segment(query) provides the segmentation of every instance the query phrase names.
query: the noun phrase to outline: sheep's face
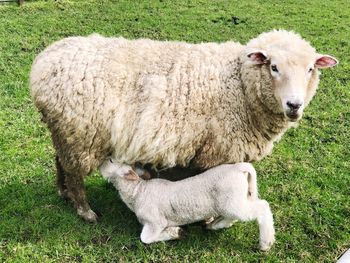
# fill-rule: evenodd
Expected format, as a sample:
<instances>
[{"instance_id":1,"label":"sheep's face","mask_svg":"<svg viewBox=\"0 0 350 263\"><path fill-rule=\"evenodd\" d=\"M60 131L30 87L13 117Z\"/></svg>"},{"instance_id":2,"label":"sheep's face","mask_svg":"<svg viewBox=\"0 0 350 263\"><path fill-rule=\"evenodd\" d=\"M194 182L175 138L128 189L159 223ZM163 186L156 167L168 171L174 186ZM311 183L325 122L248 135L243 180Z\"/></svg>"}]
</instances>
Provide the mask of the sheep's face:
<instances>
[{"instance_id":1,"label":"sheep's face","mask_svg":"<svg viewBox=\"0 0 350 263\"><path fill-rule=\"evenodd\" d=\"M303 52L297 52L275 51L270 55L265 51L259 51L248 54L248 58L255 64L261 67L262 78L267 82L271 82L271 85L262 85L261 89L258 93L261 99L272 111L284 114L288 121L294 122L300 119L306 106L310 101L314 95L318 84L318 68L326 68L334 66L338 63L336 59L330 56Z\"/></svg>"}]
</instances>

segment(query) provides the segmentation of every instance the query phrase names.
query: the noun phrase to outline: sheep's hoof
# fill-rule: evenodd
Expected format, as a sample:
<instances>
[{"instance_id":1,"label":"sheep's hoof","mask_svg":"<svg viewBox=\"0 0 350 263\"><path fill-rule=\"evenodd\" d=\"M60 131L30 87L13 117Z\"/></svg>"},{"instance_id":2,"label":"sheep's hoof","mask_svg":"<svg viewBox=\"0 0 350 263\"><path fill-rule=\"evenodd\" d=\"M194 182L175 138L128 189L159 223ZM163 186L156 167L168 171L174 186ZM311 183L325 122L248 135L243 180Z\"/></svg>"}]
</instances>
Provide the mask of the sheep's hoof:
<instances>
[{"instance_id":1,"label":"sheep's hoof","mask_svg":"<svg viewBox=\"0 0 350 263\"><path fill-rule=\"evenodd\" d=\"M84 209L78 208L77 211L78 215L82 217L85 221L92 223L96 223L98 218L98 217L95 212L90 209L86 211L82 210Z\"/></svg>"}]
</instances>

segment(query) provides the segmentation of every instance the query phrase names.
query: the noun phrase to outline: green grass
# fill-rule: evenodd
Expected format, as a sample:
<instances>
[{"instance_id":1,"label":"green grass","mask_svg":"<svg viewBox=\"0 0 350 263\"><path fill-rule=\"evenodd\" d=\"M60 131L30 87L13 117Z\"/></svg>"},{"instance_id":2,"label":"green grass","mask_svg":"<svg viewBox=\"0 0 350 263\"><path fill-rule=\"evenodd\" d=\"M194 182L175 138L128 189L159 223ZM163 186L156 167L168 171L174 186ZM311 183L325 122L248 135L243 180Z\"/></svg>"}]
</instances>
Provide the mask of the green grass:
<instances>
[{"instance_id":1,"label":"green grass","mask_svg":"<svg viewBox=\"0 0 350 263\"><path fill-rule=\"evenodd\" d=\"M348 0L326 1L274 1L184 1L67 1L28 1L20 8L14 4L0 5L0 262L88 262L92 261L149 262L261 262L334 262L350 245L350 106L349 62L350 39L350 8ZM273 28L282 28L296 31L311 42L319 51L337 56L341 64L333 69L324 71L318 93L308 108L298 128L289 131L275 148L273 154L255 165L259 174L260 195L270 202L274 215L277 234L277 243L269 253L261 253L258 249L258 229L256 223L237 223L230 229L214 232L203 231L199 226L189 226L187 238L177 242L162 243L146 246L139 241L140 226L135 217L120 200L115 190L96 174L86 179L87 191L92 208L100 213L100 222L94 225L85 223L77 217L72 205L61 200L56 193L55 183L54 154L49 134L32 104L28 87L28 77L32 61L38 53L51 43L64 37L75 35L85 35L95 32L109 36L121 35L130 38L144 37L163 40L180 40L194 42L236 40L244 43L258 34ZM235 26L231 21L232 16L240 17L239 23Z\"/></svg>"}]
</instances>

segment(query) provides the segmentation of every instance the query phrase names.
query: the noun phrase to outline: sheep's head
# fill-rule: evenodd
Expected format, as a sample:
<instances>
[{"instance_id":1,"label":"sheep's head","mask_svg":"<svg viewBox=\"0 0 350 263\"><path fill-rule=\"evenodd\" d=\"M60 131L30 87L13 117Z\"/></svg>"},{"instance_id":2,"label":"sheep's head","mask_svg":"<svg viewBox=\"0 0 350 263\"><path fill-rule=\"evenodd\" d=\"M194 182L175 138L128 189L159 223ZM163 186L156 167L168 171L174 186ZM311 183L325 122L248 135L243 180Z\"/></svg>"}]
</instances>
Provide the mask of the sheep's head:
<instances>
[{"instance_id":1,"label":"sheep's head","mask_svg":"<svg viewBox=\"0 0 350 263\"><path fill-rule=\"evenodd\" d=\"M269 109L276 113L283 113L289 121L296 121L300 119L303 113L304 108L308 105L315 93L318 85L319 75L318 69L332 67L338 63L336 59L328 55L324 55L316 53L315 49L298 35L294 33L281 30L262 34L248 43L245 52L246 59L243 62L248 64L251 70L255 71L255 74L260 74L259 84L255 84L259 98Z\"/></svg>"}]
</instances>

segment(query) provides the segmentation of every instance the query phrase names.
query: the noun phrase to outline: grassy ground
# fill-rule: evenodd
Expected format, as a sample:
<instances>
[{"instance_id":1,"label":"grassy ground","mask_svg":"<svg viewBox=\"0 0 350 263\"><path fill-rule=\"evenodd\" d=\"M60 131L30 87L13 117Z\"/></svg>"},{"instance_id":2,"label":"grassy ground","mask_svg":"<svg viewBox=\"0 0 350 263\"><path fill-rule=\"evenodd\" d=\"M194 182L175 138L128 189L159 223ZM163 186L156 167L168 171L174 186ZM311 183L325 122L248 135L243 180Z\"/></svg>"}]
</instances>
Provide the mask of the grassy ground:
<instances>
[{"instance_id":1,"label":"grassy ground","mask_svg":"<svg viewBox=\"0 0 350 263\"><path fill-rule=\"evenodd\" d=\"M350 245L350 161L350 106L349 62L350 10L348 0L326 1L286 1L282 4L278 1L211 1L207 0L189 1L91 1L65 1L28 1L20 8L13 4L0 6L0 262L87 262L91 261L152 262L220 262L334 262ZM100 222L95 225L85 223L77 217L73 208L58 197L54 184L54 154L49 135L31 101L27 83L31 64L35 56L49 44L66 36L85 35L95 32L110 36L120 35L131 38L147 37L155 39L182 40L191 42L237 40L244 43L261 32L273 28L283 28L296 31L311 42L319 51L337 56L341 63L337 68L324 71L318 93L306 112L299 128L289 131L275 148L271 156L256 164L259 175L260 194L270 202L275 218L277 234L277 243L269 253L261 253L258 249L258 229L256 223L237 223L230 229L214 232L203 231L199 226L189 226L187 238L178 242L161 243L149 246L142 245L138 237L141 228L134 216L119 199L115 190L96 174L87 179L87 192L93 208L101 214ZM231 23L231 16L239 17L238 24Z\"/></svg>"}]
</instances>

